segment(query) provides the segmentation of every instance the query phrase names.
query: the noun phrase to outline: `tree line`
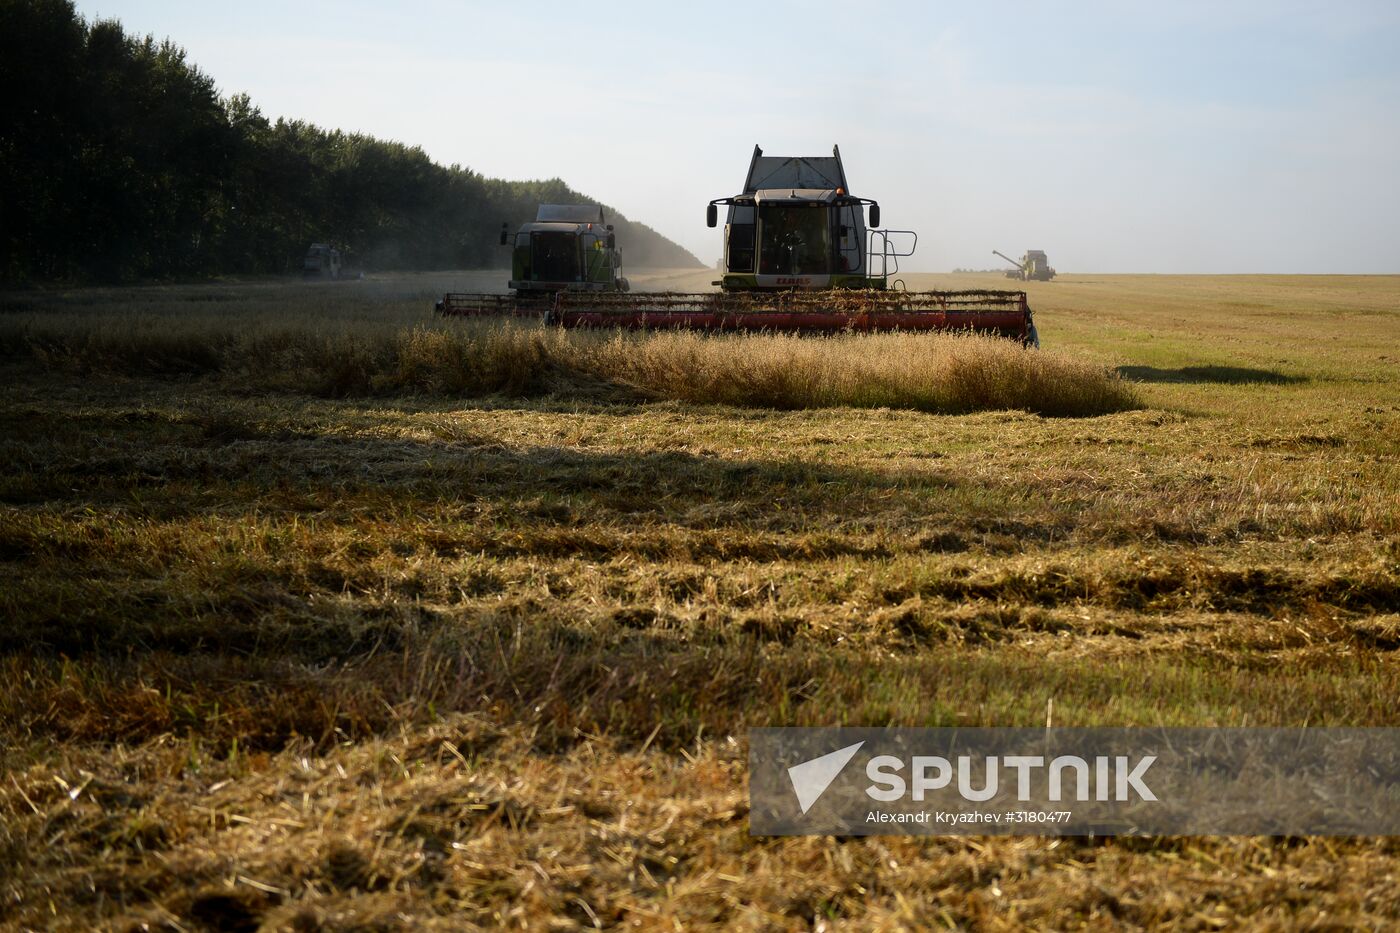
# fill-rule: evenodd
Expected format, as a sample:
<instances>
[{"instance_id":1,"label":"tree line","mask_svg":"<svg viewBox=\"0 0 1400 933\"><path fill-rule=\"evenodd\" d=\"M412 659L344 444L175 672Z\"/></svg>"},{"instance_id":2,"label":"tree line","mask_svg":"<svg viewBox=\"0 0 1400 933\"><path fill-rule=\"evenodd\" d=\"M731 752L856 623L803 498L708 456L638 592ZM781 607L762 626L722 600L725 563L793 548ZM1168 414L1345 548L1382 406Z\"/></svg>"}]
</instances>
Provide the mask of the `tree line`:
<instances>
[{"instance_id":1,"label":"tree line","mask_svg":"<svg viewBox=\"0 0 1400 933\"><path fill-rule=\"evenodd\" d=\"M282 274L297 271L311 241L327 242L345 252L351 265L378 270L488 267L506 261L497 240L503 220L513 227L532 218L539 202L596 203L558 180L520 182L486 178L464 167L435 164L420 148L286 119L268 120L245 94L221 98L211 77L186 60L185 51L170 41L128 35L116 20L85 21L69 0L0 0L0 192L0 280L11 283L66 281L112 282L235 274ZM699 266L695 256L643 224L631 222L604 205L630 265Z\"/></svg>"}]
</instances>

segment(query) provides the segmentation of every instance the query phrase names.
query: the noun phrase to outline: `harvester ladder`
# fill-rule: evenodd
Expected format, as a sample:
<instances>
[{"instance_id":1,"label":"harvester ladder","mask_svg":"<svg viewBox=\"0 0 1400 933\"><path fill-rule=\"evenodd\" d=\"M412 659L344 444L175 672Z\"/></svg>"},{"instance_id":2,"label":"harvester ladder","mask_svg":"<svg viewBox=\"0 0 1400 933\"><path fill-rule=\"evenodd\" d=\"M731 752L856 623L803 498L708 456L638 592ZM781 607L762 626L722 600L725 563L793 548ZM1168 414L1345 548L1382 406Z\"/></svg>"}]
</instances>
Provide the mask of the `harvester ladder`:
<instances>
[{"instance_id":1,"label":"harvester ladder","mask_svg":"<svg viewBox=\"0 0 1400 933\"><path fill-rule=\"evenodd\" d=\"M866 268L871 279L879 279L887 283L889 276L899 273L899 259L912 256L916 249L918 236L915 231L903 230L873 229L868 231L869 239ZM906 236L910 237L908 250L901 250L898 244L891 242L890 235Z\"/></svg>"}]
</instances>

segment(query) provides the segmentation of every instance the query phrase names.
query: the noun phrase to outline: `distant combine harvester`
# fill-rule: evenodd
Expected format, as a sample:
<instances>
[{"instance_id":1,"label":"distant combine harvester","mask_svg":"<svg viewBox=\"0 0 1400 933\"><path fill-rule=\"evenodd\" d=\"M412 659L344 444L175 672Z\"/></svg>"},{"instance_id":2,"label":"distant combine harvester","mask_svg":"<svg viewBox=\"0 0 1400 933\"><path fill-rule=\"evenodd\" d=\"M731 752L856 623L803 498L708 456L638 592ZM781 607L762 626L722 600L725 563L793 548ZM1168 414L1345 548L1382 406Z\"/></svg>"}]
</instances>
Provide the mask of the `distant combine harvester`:
<instances>
[{"instance_id":1,"label":"distant combine harvester","mask_svg":"<svg viewBox=\"0 0 1400 933\"><path fill-rule=\"evenodd\" d=\"M1049 281L1055 277L1057 271L1049 265L1046 253L1041 250L1027 250L1019 262L994 249L992 253L1012 264L1016 268L1004 271L1007 278L1025 281Z\"/></svg>"},{"instance_id":2,"label":"distant combine harvester","mask_svg":"<svg viewBox=\"0 0 1400 933\"><path fill-rule=\"evenodd\" d=\"M313 243L308 250L303 262L302 272L304 278L321 278L338 279L341 273L341 252L325 243Z\"/></svg>"}]
</instances>

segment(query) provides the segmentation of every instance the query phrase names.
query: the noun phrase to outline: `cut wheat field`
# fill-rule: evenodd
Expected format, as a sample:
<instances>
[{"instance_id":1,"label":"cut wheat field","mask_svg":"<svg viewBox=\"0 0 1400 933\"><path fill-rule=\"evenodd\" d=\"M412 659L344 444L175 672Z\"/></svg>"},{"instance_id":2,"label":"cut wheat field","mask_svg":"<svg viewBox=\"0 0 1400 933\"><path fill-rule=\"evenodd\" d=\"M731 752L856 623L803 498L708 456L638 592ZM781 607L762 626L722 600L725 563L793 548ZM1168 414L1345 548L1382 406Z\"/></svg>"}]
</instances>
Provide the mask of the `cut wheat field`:
<instances>
[{"instance_id":1,"label":"cut wheat field","mask_svg":"<svg viewBox=\"0 0 1400 933\"><path fill-rule=\"evenodd\" d=\"M432 319L437 293L498 287L499 272L319 284L264 282L20 292L0 301L0 929L779 929L1373 927L1400 924L1400 840L1372 838L751 838L746 821L746 729L772 725L1400 725L1400 276L1071 276L1028 286L1044 351L967 337L610 335ZM913 288L1002 287L994 276L909 276ZM707 272L634 275L641 288L705 288Z\"/></svg>"}]
</instances>

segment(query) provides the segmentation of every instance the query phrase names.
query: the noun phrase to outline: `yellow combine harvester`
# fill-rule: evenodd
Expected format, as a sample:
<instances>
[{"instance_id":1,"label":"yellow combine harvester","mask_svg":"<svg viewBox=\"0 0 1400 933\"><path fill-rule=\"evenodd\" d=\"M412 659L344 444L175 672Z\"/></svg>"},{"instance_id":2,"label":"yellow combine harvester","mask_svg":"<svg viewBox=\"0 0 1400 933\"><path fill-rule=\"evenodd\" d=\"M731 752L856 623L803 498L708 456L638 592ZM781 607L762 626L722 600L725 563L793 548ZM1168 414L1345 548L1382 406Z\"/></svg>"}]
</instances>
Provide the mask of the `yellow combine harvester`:
<instances>
[{"instance_id":1,"label":"yellow combine harvester","mask_svg":"<svg viewBox=\"0 0 1400 933\"><path fill-rule=\"evenodd\" d=\"M1023 256L1019 262L996 250L992 250L993 254L1012 264L1015 268L1005 271L1006 277L1023 281L1050 281L1056 276L1056 270L1049 266L1047 255L1043 250L1028 250Z\"/></svg>"}]
</instances>

